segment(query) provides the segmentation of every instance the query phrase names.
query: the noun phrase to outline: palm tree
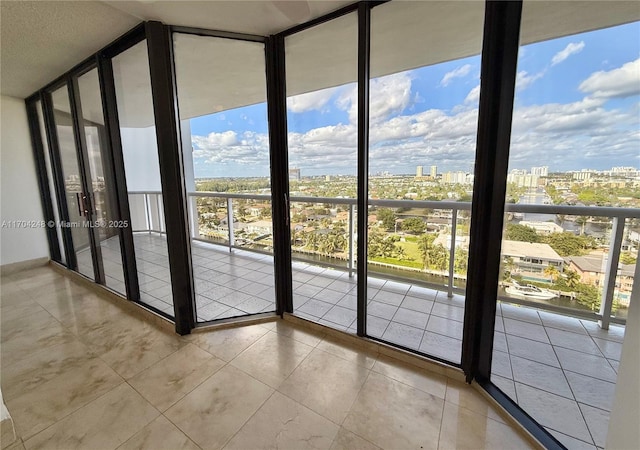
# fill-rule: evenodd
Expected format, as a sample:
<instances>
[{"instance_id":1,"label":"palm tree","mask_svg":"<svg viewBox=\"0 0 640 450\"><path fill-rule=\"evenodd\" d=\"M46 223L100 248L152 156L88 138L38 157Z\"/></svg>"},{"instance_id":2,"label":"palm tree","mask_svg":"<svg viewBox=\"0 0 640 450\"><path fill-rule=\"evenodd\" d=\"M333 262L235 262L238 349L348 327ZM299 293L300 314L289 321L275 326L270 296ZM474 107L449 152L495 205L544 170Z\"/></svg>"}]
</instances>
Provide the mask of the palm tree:
<instances>
[{"instance_id":1,"label":"palm tree","mask_svg":"<svg viewBox=\"0 0 640 450\"><path fill-rule=\"evenodd\" d=\"M585 231L586 222L587 224L589 217L587 216L578 216L575 221L577 223L576 224L580 225L580 233L581 237L584 233Z\"/></svg>"},{"instance_id":2,"label":"palm tree","mask_svg":"<svg viewBox=\"0 0 640 450\"><path fill-rule=\"evenodd\" d=\"M424 269L428 269L431 263L431 250L435 239L435 235L424 234L419 237L418 241L418 245L422 258Z\"/></svg>"},{"instance_id":3,"label":"palm tree","mask_svg":"<svg viewBox=\"0 0 640 450\"><path fill-rule=\"evenodd\" d=\"M574 289L578 284L581 280L581 279L577 272L573 270L568 269L564 269L564 276L566 283L569 288Z\"/></svg>"},{"instance_id":4,"label":"palm tree","mask_svg":"<svg viewBox=\"0 0 640 450\"><path fill-rule=\"evenodd\" d=\"M544 273L546 275L550 277L552 282L555 282L559 276L559 272L555 266L550 265L545 268Z\"/></svg>"},{"instance_id":5,"label":"palm tree","mask_svg":"<svg viewBox=\"0 0 640 450\"><path fill-rule=\"evenodd\" d=\"M566 215L564 214L557 214L556 217L558 221L560 226L562 226L566 220Z\"/></svg>"}]
</instances>

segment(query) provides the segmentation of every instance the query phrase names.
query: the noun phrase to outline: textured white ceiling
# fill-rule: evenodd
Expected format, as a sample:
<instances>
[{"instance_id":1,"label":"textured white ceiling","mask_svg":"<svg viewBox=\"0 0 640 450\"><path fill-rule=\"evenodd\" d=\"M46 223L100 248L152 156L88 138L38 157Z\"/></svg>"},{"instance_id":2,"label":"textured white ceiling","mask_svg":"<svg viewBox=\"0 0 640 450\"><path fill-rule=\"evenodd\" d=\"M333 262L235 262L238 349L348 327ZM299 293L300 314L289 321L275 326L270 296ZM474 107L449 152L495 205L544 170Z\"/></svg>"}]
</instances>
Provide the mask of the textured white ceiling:
<instances>
[{"instance_id":1,"label":"textured white ceiling","mask_svg":"<svg viewBox=\"0 0 640 450\"><path fill-rule=\"evenodd\" d=\"M351 0L298 2L278 1L116 1L2 1L0 3L0 94L23 98L28 96L106 45L142 21L157 20L170 24L262 35L272 34L353 3Z\"/></svg>"},{"instance_id":2,"label":"textured white ceiling","mask_svg":"<svg viewBox=\"0 0 640 450\"><path fill-rule=\"evenodd\" d=\"M330 1L326 0L317 1L269 1L265 0L249 1L161 1L150 0L134 1L107 0L106 3L122 11L135 16L142 20L157 20L169 24L260 35L264 36L276 33L293 26L324 15L341 7L355 2L355 0Z\"/></svg>"},{"instance_id":3,"label":"textured white ceiling","mask_svg":"<svg viewBox=\"0 0 640 450\"><path fill-rule=\"evenodd\" d=\"M140 20L101 2L59 1L0 1L0 93L21 98L27 96L62 74L137 24Z\"/></svg>"}]
</instances>

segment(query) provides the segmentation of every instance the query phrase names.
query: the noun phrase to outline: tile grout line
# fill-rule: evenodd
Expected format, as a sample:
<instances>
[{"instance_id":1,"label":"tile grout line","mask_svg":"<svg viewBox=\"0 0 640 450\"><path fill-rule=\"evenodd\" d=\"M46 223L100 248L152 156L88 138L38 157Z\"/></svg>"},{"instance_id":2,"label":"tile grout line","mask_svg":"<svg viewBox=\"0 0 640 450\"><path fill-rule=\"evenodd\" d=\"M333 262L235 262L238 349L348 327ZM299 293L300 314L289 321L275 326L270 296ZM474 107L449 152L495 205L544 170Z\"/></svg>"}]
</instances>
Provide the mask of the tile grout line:
<instances>
[{"instance_id":1,"label":"tile grout line","mask_svg":"<svg viewBox=\"0 0 640 450\"><path fill-rule=\"evenodd\" d=\"M568 378L558 356L554 345L552 344L546 329L547 328L543 326L544 331L548 338L551 345L553 351L558 361L561 366L562 373L565 380L574 398L574 401L577 408L588 432L591 439L591 443L595 446L595 441L593 437L592 433L584 415L578 404L578 402L573 388L570 383Z\"/></svg>"}]
</instances>

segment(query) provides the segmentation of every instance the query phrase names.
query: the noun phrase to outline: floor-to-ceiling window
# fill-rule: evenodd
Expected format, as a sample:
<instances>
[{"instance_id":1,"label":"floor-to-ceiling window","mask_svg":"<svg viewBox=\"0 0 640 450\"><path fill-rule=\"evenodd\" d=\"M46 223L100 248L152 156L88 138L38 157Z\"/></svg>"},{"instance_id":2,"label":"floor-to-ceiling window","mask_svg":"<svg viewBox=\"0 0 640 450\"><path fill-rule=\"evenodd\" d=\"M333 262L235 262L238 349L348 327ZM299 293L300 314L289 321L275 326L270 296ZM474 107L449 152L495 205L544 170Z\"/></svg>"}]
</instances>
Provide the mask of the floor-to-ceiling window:
<instances>
[{"instance_id":1,"label":"floor-to-ceiling window","mask_svg":"<svg viewBox=\"0 0 640 450\"><path fill-rule=\"evenodd\" d=\"M619 24L629 19L614 1L607 19L594 20L594 13L602 4L588 5L583 11L571 4L524 2L509 162L508 193L502 244L502 266L493 353L491 380L568 448L604 448L625 327L608 322L626 317L639 243L631 235L640 205L637 177L640 121L638 117L640 52L640 23ZM561 25L551 20L560 17L573 17ZM611 258L618 258L619 264L610 265ZM610 275L613 284L605 286Z\"/></svg>"},{"instance_id":2,"label":"floor-to-ceiling window","mask_svg":"<svg viewBox=\"0 0 640 450\"><path fill-rule=\"evenodd\" d=\"M60 255L60 262L66 265L66 257L64 249L64 244L62 228L62 224L60 218L60 212L58 200L56 194L56 190L54 180L53 167L48 142L46 136L46 129L41 101L36 101L36 107L38 119L38 124L40 132L40 137L43 147L43 154L49 189L50 192L54 223L53 226L55 227Z\"/></svg>"},{"instance_id":3,"label":"floor-to-ceiling window","mask_svg":"<svg viewBox=\"0 0 640 450\"><path fill-rule=\"evenodd\" d=\"M290 217L294 314L337 329L355 332L356 306L355 256L357 176L357 13L349 14L286 37L285 46L289 174L290 193Z\"/></svg>"},{"instance_id":4,"label":"floor-to-ceiling window","mask_svg":"<svg viewBox=\"0 0 640 450\"><path fill-rule=\"evenodd\" d=\"M264 43L181 33L174 33L173 37L185 180L188 197L192 257L198 321L207 321L275 310L273 255L273 237L268 128L267 117Z\"/></svg>"},{"instance_id":5,"label":"floor-to-ceiling window","mask_svg":"<svg viewBox=\"0 0 640 450\"><path fill-rule=\"evenodd\" d=\"M484 18L484 4L480 2L391 2L371 9L371 62L369 140L368 276L367 335L456 363L460 363L464 309L464 292L469 244L468 237L476 143L479 92L480 56Z\"/></svg>"},{"instance_id":6,"label":"floor-to-ceiling window","mask_svg":"<svg viewBox=\"0 0 640 450\"><path fill-rule=\"evenodd\" d=\"M122 148L131 215L131 226L134 233L135 254L141 301L171 316L174 312L172 290L165 228L158 152L147 47L146 41L142 41L114 57L112 61Z\"/></svg>"}]
</instances>

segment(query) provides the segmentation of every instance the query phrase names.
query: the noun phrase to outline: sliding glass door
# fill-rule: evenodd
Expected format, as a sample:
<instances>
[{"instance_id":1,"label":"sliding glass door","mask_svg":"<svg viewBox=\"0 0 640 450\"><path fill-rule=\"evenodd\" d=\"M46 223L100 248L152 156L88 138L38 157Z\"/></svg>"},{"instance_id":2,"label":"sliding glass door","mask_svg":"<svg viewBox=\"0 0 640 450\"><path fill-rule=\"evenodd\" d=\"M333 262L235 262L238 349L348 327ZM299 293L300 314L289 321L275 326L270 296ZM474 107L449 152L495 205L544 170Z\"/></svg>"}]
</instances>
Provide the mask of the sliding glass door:
<instances>
[{"instance_id":1,"label":"sliding glass door","mask_svg":"<svg viewBox=\"0 0 640 450\"><path fill-rule=\"evenodd\" d=\"M103 116L101 90L99 85L97 68L93 67L79 76L70 77L66 83L51 92L45 103L49 105L48 115L52 124L50 131L51 159L59 174L58 179L63 185L64 199L58 199L57 203L64 202L69 217L59 217L63 220L56 225L67 235L73 255L67 259L76 263L75 269L81 274L105 286L122 295L126 295L126 291L120 246L120 231L126 224L118 219L119 215L116 209L115 192L110 153Z\"/></svg>"},{"instance_id":2,"label":"sliding glass door","mask_svg":"<svg viewBox=\"0 0 640 450\"><path fill-rule=\"evenodd\" d=\"M112 165L105 127L97 67L93 68L77 78L78 112L81 131L81 141L83 148L83 157L88 170L87 184L92 206L91 214L96 240L96 247L99 251L105 286L125 296L126 291L120 244L120 231L129 224L119 219L119 215L116 209L115 188Z\"/></svg>"},{"instance_id":3,"label":"sliding glass door","mask_svg":"<svg viewBox=\"0 0 640 450\"><path fill-rule=\"evenodd\" d=\"M89 227L90 218L89 197L85 188L82 167L83 160L77 144L68 85L66 83L50 93L50 116L52 120L50 132L52 139L52 147L59 164L59 168L65 196L65 200L59 199L67 204L68 215L63 226L69 230L72 244L70 249L77 264L75 268L79 273L95 281L99 281L99 274L97 275L92 254L91 237L92 231Z\"/></svg>"}]
</instances>

